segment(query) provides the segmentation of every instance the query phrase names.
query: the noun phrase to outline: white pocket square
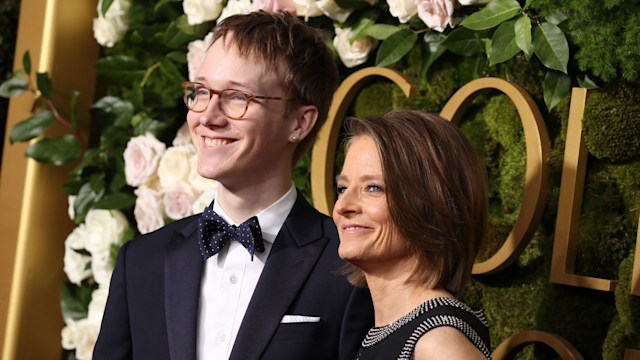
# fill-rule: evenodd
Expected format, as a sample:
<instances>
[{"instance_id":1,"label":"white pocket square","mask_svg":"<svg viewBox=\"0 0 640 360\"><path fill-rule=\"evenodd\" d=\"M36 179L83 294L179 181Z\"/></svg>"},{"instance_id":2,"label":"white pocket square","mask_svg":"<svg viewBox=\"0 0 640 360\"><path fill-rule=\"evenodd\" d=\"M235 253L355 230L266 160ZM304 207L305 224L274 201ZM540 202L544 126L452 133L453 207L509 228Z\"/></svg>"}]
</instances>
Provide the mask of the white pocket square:
<instances>
[{"instance_id":1,"label":"white pocket square","mask_svg":"<svg viewBox=\"0 0 640 360\"><path fill-rule=\"evenodd\" d=\"M281 323L315 323L320 322L320 317L311 316L297 315L284 315L281 321Z\"/></svg>"}]
</instances>

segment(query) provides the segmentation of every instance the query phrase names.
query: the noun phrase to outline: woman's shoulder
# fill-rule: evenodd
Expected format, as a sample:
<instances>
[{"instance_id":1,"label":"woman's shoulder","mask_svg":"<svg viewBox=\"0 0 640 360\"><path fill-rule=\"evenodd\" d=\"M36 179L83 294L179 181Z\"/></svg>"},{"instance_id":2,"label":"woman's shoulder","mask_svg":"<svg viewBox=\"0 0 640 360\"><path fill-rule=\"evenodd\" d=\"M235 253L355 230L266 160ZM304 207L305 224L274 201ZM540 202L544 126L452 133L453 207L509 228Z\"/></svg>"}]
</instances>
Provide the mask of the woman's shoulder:
<instances>
[{"instance_id":1,"label":"woman's shoulder","mask_svg":"<svg viewBox=\"0 0 640 360\"><path fill-rule=\"evenodd\" d=\"M420 360L443 359L486 359L487 357L461 332L455 328L447 326L442 326L433 329L423 335L416 344L414 352L414 360Z\"/></svg>"}]
</instances>

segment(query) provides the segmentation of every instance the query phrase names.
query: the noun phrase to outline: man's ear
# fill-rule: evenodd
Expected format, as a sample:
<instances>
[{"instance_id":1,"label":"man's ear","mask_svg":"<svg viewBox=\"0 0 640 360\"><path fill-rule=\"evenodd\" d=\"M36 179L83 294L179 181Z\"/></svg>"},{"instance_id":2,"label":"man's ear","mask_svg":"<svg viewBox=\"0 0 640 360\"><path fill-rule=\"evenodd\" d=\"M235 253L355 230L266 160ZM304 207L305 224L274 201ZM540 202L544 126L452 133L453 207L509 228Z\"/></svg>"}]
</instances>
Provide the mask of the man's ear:
<instances>
[{"instance_id":1,"label":"man's ear","mask_svg":"<svg viewBox=\"0 0 640 360\"><path fill-rule=\"evenodd\" d=\"M316 106L312 105L304 105L297 108L294 112L295 116L294 116L290 133L289 140L293 142L298 142L305 138L311 131L316 123L318 116L318 110Z\"/></svg>"}]
</instances>

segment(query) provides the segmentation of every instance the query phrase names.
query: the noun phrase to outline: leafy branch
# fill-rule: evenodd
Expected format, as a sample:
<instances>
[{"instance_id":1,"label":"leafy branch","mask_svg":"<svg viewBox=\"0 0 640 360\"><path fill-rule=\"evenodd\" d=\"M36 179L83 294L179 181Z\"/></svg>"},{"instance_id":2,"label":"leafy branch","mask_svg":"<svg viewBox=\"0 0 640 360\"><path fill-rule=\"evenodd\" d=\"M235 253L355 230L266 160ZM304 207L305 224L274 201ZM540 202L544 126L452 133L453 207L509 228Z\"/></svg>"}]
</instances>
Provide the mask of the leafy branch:
<instances>
[{"instance_id":1,"label":"leafy branch","mask_svg":"<svg viewBox=\"0 0 640 360\"><path fill-rule=\"evenodd\" d=\"M39 111L34 112L30 117L16 124L10 132L10 142L26 142L43 135L55 121L67 128L69 133L52 139L42 138L30 144L26 151L26 155L40 162L58 165L62 165L78 158L88 149L88 145L78 128L78 120L76 108L79 94L76 90L71 93L70 114L69 120L62 116L51 98L52 88L52 83L48 73L36 73L36 87L34 85L31 73L31 60L28 50L23 57L23 69L15 72L13 77L0 84L0 96L7 98L21 95L28 90L36 97L36 107Z\"/></svg>"}]
</instances>

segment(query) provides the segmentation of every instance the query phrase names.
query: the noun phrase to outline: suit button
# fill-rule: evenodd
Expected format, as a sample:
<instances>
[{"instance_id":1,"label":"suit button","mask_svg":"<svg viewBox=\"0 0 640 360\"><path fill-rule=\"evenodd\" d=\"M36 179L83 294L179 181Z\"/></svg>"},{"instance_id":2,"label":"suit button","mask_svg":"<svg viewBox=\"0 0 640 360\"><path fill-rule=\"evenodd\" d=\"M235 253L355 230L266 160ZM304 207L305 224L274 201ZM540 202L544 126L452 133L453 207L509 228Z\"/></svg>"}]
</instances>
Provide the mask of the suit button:
<instances>
[{"instance_id":1,"label":"suit button","mask_svg":"<svg viewBox=\"0 0 640 360\"><path fill-rule=\"evenodd\" d=\"M236 275L231 275L229 278L229 282L232 284L236 284L238 281L238 279Z\"/></svg>"}]
</instances>

